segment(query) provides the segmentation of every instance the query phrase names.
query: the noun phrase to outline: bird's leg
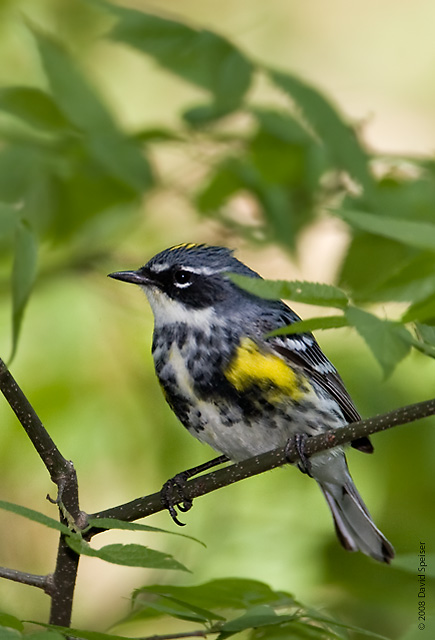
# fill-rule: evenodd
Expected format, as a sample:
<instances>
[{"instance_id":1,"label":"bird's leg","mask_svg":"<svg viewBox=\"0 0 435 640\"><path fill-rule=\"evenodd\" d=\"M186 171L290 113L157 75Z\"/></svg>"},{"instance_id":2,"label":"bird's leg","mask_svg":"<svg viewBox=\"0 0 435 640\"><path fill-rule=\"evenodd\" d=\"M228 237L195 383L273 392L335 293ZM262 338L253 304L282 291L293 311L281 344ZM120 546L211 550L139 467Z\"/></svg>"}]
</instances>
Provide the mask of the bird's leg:
<instances>
[{"instance_id":1,"label":"bird's leg","mask_svg":"<svg viewBox=\"0 0 435 640\"><path fill-rule=\"evenodd\" d=\"M196 466L179 473L164 483L160 493L161 497L161 501L164 506L169 512L174 522L181 527L186 525L178 520L176 508L183 512L187 512L192 507L193 499L186 498L184 494L185 485L187 480L197 475L214 467L229 461L229 458L224 454L205 463Z\"/></svg>"},{"instance_id":2,"label":"bird's leg","mask_svg":"<svg viewBox=\"0 0 435 640\"><path fill-rule=\"evenodd\" d=\"M305 453L306 443L309 436L304 433L296 433L293 439L290 439L287 443L286 450L288 450L294 445L298 454L299 458L298 467L302 472L306 474L310 477L313 477L311 471L311 462Z\"/></svg>"}]
</instances>

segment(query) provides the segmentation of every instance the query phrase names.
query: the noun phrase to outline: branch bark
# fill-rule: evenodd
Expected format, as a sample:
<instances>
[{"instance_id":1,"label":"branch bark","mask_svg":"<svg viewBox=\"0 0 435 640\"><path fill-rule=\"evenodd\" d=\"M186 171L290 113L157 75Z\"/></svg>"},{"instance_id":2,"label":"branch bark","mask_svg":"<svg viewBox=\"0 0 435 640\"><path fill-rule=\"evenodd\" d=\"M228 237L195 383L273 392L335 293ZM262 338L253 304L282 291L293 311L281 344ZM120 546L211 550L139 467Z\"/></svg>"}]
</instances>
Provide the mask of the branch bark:
<instances>
[{"instance_id":1,"label":"branch bark","mask_svg":"<svg viewBox=\"0 0 435 640\"><path fill-rule=\"evenodd\" d=\"M0 567L0 577L2 577L19 583L37 587L42 589L48 593L49 593L51 584L51 575L42 575L32 574L11 569L4 567Z\"/></svg>"},{"instance_id":2,"label":"branch bark","mask_svg":"<svg viewBox=\"0 0 435 640\"><path fill-rule=\"evenodd\" d=\"M63 475L68 473L68 462L62 455L44 427L37 414L9 371L5 363L0 358L0 387L2 392L27 434L50 474L52 481L58 485Z\"/></svg>"},{"instance_id":3,"label":"branch bark","mask_svg":"<svg viewBox=\"0 0 435 640\"><path fill-rule=\"evenodd\" d=\"M426 401L403 407L390 412L344 426L310 438L306 442L305 454L309 457L324 450L338 446L348 444L354 440L403 424L409 423L435 414L435 399ZM299 455L295 445L290 446L277 449L192 479L186 483L183 493L186 499L190 500L247 478L289 463L299 462ZM89 518L115 518L126 521L133 521L153 514L165 509L161 499L161 492L152 494L112 508L92 514ZM87 532L87 538L105 530L94 528Z\"/></svg>"},{"instance_id":4,"label":"branch bark","mask_svg":"<svg viewBox=\"0 0 435 640\"><path fill-rule=\"evenodd\" d=\"M77 528L83 530L86 526L88 518L79 508L78 484L74 466L64 458L50 437L36 413L1 359L0 360L0 388L32 442L57 486L61 521L68 525L67 516L73 518ZM0 576L44 589L51 597L50 623L66 627L70 626L74 589L78 568L79 556L70 549L61 534L59 542L55 573L47 576L37 576L7 569L0 569ZM350 424L308 439L306 443L305 452L308 457L323 450L346 444L359 438L435 414L435 399L404 407L385 414ZM185 499L190 500L223 487L280 466L299 461L299 455L294 444L243 461L192 479L186 483L183 493ZM161 500L161 491L94 514L93 518L115 518L126 521L132 521L166 509ZM85 533L87 539L106 529L95 526Z\"/></svg>"},{"instance_id":5,"label":"branch bark","mask_svg":"<svg viewBox=\"0 0 435 640\"><path fill-rule=\"evenodd\" d=\"M83 527L85 523L85 518L79 507L78 486L77 477L73 464L64 458L46 430L34 409L9 371L5 363L0 358L0 389L26 432L48 471L53 482L57 485L58 493L56 501L59 507L59 518L65 525L69 524L64 514L68 513L79 527ZM66 544L62 534L59 540L56 568L50 579L49 594L51 598L50 623L69 627L71 619L72 604L79 558ZM21 574L23 581L32 586L41 586L32 574ZM10 576L2 575L6 578L15 579ZM24 578L29 575L27 583Z\"/></svg>"}]
</instances>

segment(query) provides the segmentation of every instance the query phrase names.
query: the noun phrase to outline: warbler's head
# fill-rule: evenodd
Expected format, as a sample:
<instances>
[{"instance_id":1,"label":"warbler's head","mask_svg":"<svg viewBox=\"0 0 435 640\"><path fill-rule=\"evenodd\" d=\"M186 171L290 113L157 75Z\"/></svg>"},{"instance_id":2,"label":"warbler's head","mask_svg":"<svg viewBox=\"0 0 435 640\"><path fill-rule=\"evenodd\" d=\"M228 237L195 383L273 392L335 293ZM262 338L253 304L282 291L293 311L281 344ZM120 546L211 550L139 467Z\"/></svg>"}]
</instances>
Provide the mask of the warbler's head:
<instances>
[{"instance_id":1,"label":"warbler's head","mask_svg":"<svg viewBox=\"0 0 435 640\"><path fill-rule=\"evenodd\" d=\"M152 307L157 325L176 321L187 320L196 316L199 320L199 315L192 312L199 311L214 310L221 305L232 302L236 296L251 297L234 284L228 274L237 273L253 277L261 277L234 257L232 251L224 247L199 244L182 244L165 250L157 254L147 264L135 271L122 271L109 274L112 278L140 285L145 292Z\"/></svg>"}]
</instances>

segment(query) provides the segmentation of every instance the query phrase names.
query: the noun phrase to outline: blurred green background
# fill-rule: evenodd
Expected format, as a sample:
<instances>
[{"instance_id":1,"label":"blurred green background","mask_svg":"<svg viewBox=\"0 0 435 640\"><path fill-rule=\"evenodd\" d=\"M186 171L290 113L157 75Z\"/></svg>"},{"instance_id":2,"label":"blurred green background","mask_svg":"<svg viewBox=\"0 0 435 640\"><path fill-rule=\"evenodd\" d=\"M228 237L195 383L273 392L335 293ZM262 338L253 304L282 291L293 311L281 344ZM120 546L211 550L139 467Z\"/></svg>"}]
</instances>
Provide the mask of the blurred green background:
<instances>
[{"instance_id":1,"label":"blurred green background","mask_svg":"<svg viewBox=\"0 0 435 640\"><path fill-rule=\"evenodd\" d=\"M30 29L39 28L63 42L119 126L133 135L142 131L154 175L154 188L143 194L119 186L115 205L93 217L79 208L92 194L92 184L76 183L74 221L69 225L67 209L59 209L60 232L41 232L38 276L26 313L12 371L65 457L73 460L79 477L82 508L90 513L158 490L167 478L214 455L188 435L175 419L157 387L150 352L153 318L143 295L106 278L109 271L138 267L160 249L185 241L225 244L237 249L237 256L266 277L336 282L351 239L351 231L334 217L317 216L297 228L302 232L275 245L272 237L260 242L246 231L259 214L249 193L238 194L229 217L198 215L193 195L205 187L210 166L222 156L221 140L180 124L182 111L205 100L201 91L158 67L153 59L104 37L114 18L91 3L69 0L3 0L0 5L0 86L23 85L47 89L48 82ZM184 539L140 535L140 541L172 553L192 570L192 576L173 576L110 565L93 558L81 558L73 625L94 628L108 625L127 611L129 592L141 584L173 579L185 585L224 576L251 577L292 593L302 602L324 609L345 621L397 639L417 625L417 574L379 565L364 556L344 553L336 541L327 507L315 484L292 468L268 473L196 500L193 510L184 516L187 533L206 542L206 549ZM251 59L296 73L326 93L360 132L365 144L381 161L388 156L430 159L435 143L435 87L433 83L435 5L428 0L407 3L331 0L321 3L282 0L219 2L161 0L153 4L137 0L127 6L205 27L232 39ZM373 437L377 454L372 457L349 451L351 472L377 523L401 554L417 555L422 540L433 553L435 522L434 419ZM434 362L414 351L387 380L363 341L350 328L317 334L321 345L337 367L364 417L434 396ZM32 507L56 518L56 509L44 499L55 488L5 401L0 402L0 498ZM42 574L52 570L56 549L56 534L0 511L0 565ZM49 598L38 591L2 580L0 584L0 610L45 620ZM0 258L0 352L5 359L11 350L11 248L5 243ZM31 128L17 123L9 113L0 113L0 133L5 143L20 146L14 167L19 192L27 151L21 143ZM252 101L268 106L282 102L261 79L252 89ZM138 539L137 534L105 533L97 544ZM176 530L167 513L148 518L147 523ZM250 130L245 114L233 123L229 132ZM294 304L303 317L319 314L312 307ZM361 271L373 264L373 255L362 253ZM72 167L58 163L59 183ZM435 219L429 195L427 221ZM9 157L0 159L1 169L14 160ZM393 315L401 305L386 307ZM149 134L157 126L164 134Z\"/></svg>"}]
</instances>

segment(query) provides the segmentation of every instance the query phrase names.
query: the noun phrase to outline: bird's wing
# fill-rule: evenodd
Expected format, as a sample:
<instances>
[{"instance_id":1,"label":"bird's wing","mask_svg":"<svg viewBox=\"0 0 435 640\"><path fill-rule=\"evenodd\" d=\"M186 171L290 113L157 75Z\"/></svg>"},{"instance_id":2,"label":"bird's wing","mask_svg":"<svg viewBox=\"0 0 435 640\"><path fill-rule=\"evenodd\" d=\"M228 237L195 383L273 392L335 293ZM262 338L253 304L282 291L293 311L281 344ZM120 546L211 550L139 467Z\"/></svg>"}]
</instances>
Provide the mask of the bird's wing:
<instances>
[{"instance_id":1,"label":"bird's wing","mask_svg":"<svg viewBox=\"0 0 435 640\"><path fill-rule=\"evenodd\" d=\"M266 338L266 342L273 350L290 363L298 367L323 390L336 401L342 411L345 418L349 423L359 421L361 417L344 385L343 381L335 368L322 351L314 337L311 333L302 333L298 334L284 335ZM281 326L294 323L300 318L288 307L283 302L279 314L265 314L260 322L263 329L263 335ZM373 446L367 436L351 442L353 447L367 453L373 452Z\"/></svg>"}]
</instances>

